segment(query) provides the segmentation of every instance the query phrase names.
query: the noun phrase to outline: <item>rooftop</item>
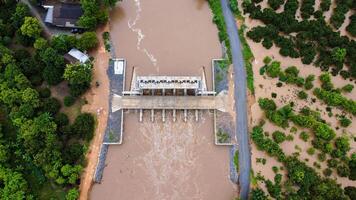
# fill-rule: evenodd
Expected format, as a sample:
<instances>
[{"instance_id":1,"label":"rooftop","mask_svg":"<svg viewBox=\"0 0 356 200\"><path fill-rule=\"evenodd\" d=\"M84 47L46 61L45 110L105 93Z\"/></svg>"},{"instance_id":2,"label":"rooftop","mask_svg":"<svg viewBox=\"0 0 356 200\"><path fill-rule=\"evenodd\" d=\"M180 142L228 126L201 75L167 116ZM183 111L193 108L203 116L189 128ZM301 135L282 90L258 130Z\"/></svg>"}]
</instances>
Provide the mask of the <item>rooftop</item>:
<instances>
[{"instance_id":1,"label":"rooftop","mask_svg":"<svg viewBox=\"0 0 356 200\"><path fill-rule=\"evenodd\" d=\"M201 86L201 81L202 81L201 77L195 76L137 76L136 82L139 89L199 89Z\"/></svg>"},{"instance_id":2,"label":"rooftop","mask_svg":"<svg viewBox=\"0 0 356 200\"><path fill-rule=\"evenodd\" d=\"M65 27L77 27L77 22L82 15L83 11L80 4L62 3L57 5L51 6L43 6L48 9L47 14L45 20L45 22L50 23L56 26Z\"/></svg>"},{"instance_id":3,"label":"rooftop","mask_svg":"<svg viewBox=\"0 0 356 200\"><path fill-rule=\"evenodd\" d=\"M64 58L71 63L80 62L80 63L84 63L88 61L89 60L89 56L86 54L77 49L73 48L74 49L71 49L68 53L64 55Z\"/></svg>"}]
</instances>

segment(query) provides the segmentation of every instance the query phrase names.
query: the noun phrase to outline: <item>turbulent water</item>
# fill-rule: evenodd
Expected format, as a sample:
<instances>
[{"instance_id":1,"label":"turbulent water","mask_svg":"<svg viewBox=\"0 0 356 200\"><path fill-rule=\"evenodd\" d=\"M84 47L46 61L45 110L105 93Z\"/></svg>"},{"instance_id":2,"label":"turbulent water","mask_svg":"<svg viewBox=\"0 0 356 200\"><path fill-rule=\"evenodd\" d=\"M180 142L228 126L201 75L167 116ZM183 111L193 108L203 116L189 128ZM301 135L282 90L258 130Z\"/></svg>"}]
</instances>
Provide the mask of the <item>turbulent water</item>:
<instances>
[{"instance_id":1,"label":"turbulent water","mask_svg":"<svg viewBox=\"0 0 356 200\"><path fill-rule=\"evenodd\" d=\"M229 148L214 146L213 125L213 114L207 111L200 113L199 123L194 121L194 113L189 113L188 122L183 122L183 112L177 112L177 121L173 122L171 111L166 111L167 118L165 123L162 122L161 113L157 111L154 122L150 122L150 112L144 112L144 122L139 122L139 115L136 111L125 112L123 144L119 146L110 146L107 157L102 183L94 185L91 195L91 199L154 200L189 200L193 199L214 200L231 200L234 196L235 190L229 179ZM212 17L208 6L205 0L133 0L124 0L111 12L110 27L117 57L125 58L127 62L126 79L126 89L130 88L132 71L135 67L137 75L183 75L200 76L204 67L209 88L212 87L211 76L211 59L221 57L221 51L216 28L212 22Z\"/></svg>"}]
</instances>

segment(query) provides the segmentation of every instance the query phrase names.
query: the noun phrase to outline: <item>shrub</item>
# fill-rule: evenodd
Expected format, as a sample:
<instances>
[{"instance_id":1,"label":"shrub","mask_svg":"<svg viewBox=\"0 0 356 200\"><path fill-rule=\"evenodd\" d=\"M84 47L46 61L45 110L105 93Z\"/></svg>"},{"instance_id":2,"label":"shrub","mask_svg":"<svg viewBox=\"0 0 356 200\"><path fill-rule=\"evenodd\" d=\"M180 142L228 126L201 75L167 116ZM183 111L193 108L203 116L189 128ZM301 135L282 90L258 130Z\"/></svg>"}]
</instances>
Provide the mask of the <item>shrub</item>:
<instances>
[{"instance_id":1,"label":"shrub","mask_svg":"<svg viewBox=\"0 0 356 200\"><path fill-rule=\"evenodd\" d=\"M324 12L329 10L331 5L331 0L322 0L320 4L320 7L323 12L324 10Z\"/></svg>"},{"instance_id":2,"label":"shrub","mask_svg":"<svg viewBox=\"0 0 356 200\"><path fill-rule=\"evenodd\" d=\"M254 188L256 189L252 189L251 194L251 200L268 200L268 198L264 191L263 190L259 188Z\"/></svg>"},{"instance_id":3,"label":"shrub","mask_svg":"<svg viewBox=\"0 0 356 200\"><path fill-rule=\"evenodd\" d=\"M336 159L331 159L327 160L327 163L328 167L333 168L337 166L338 162Z\"/></svg>"},{"instance_id":4,"label":"shrub","mask_svg":"<svg viewBox=\"0 0 356 200\"><path fill-rule=\"evenodd\" d=\"M276 110L277 107L274 101L267 98L260 98L258 101L260 108L264 110L272 111Z\"/></svg>"},{"instance_id":5,"label":"shrub","mask_svg":"<svg viewBox=\"0 0 356 200\"><path fill-rule=\"evenodd\" d=\"M63 113L58 113L60 114L57 114L55 118L55 123L59 126L57 127L62 127L67 125L69 124L69 120L67 115Z\"/></svg>"},{"instance_id":6,"label":"shrub","mask_svg":"<svg viewBox=\"0 0 356 200\"><path fill-rule=\"evenodd\" d=\"M353 15L349 17L350 21L349 25L346 27L346 29L351 35L355 37L356 35L356 14Z\"/></svg>"},{"instance_id":7,"label":"shrub","mask_svg":"<svg viewBox=\"0 0 356 200\"><path fill-rule=\"evenodd\" d=\"M343 23L345 19L345 15L348 11L349 10L348 6L346 2L338 2L336 7L334 9L331 17L330 18L330 22L336 29L340 28L340 27Z\"/></svg>"},{"instance_id":8,"label":"shrub","mask_svg":"<svg viewBox=\"0 0 356 200\"><path fill-rule=\"evenodd\" d=\"M49 98L51 96L51 92L49 88L45 87L47 88L44 88L40 89L39 94L41 98Z\"/></svg>"},{"instance_id":9,"label":"shrub","mask_svg":"<svg viewBox=\"0 0 356 200\"><path fill-rule=\"evenodd\" d=\"M307 149L307 153L310 155L314 155L315 151L315 149L311 147Z\"/></svg>"},{"instance_id":10,"label":"shrub","mask_svg":"<svg viewBox=\"0 0 356 200\"><path fill-rule=\"evenodd\" d=\"M64 97L64 104L67 108L68 107L72 106L75 102L76 101L75 97L71 96L68 96Z\"/></svg>"},{"instance_id":11,"label":"shrub","mask_svg":"<svg viewBox=\"0 0 356 200\"><path fill-rule=\"evenodd\" d=\"M331 176L332 172L333 171L329 168L327 168L323 170L323 172L324 176L328 176L326 177Z\"/></svg>"},{"instance_id":12,"label":"shrub","mask_svg":"<svg viewBox=\"0 0 356 200\"><path fill-rule=\"evenodd\" d=\"M352 200L356 199L356 187L352 186L348 186L346 187L345 188L345 194Z\"/></svg>"},{"instance_id":13,"label":"shrub","mask_svg":"<svg viewBox=\"0 0 356 200\"><path fill-rule=\"evenodd\" d=\"M313 92L316 97L324 101L327 105L332 106L338 106L345 110L346 111L351 113L355 115L356 113L356 102L351 99L347 99L347 98L338 93L333 91L329 91L318 88L315 88Z\"/></svg>"},{"instance_id":14,"label":"shrub","mask_svg":"<svg viewBox=\"0 0 356 200\"><path fill-rule=\"evenodd\" d=\"M278 77L281 72L280 62L274 61L269 65L267 66L266 71L267 75L273 78Z\"/></svg>"},{"instance_id":15,"label":"shrub","mask_svg":"<svg viewBox=\"0 0 356 200\"><path fill-rule=\"evenodd\" d=\"M303 131L301 132L299 137L304 141L307 142L309 138L309 134L307 132Z\"/></svg>"},{"instance_id":16,"label":"shrub","mask_svg":"<svg viewBox=\"0 0 356 200\"><path fill-rule=\"evenodd\" d=\"M69 190L65 197L66 200L75 200L79 198L79 191L75 188L73 188Z\"/></svg>"},{"instance_id":17,"label":"shrub","mask_svg":"<svg viewBox=\"0 0 356 200\"><path fill-rule=\"evenodd\" d=\"M320 162L324 162L326 159L326 154L324 153L319 153L318 155L318 159Z\"/></svg>"},{"instance_id":18,"label":"shrub","mask_svg":"<svg viewBox=\"0 0 356 200\"><path fill-rule=\"evenodd\" d=\"M267 65L272 61L271 57L267 56L263 59L264 64Z\"/></svg>"},{"instance_id":19,"label":"shrub","mask_svg":"<svg viewBox=\"0 0 356 200\"><path fill-rule=\"evenodd\" d=\"M315 76L313 75L308 75L305 80L304 88L307 90L309 90L313 88L313 81L315 80Z\"/></svg>"},{"instance_id":20,"label":"shrub","mask_svg":"<svg viewBox=\"0 0 356 200\"><path fill-rule=\"evenodd\" d=\"M343 137L339 137L335 139L335 145L338 151L341 151L342 155L345 155L351 148L350 149L350 144L349 139L345 136L341 136Z\"/></svg>"},{"instance_id":21,"label":"shrub","mask_svg":"<svg viewBox=\"0 0 356 200\"><path fill-rule=\"evenodd\" d=\"M353 122L345 116L341 116L339 119L340 125L343 127L347 127Z\"/></svg>"},{"instance_id":22,"label":"shrub","mask_svg":"<svg viewBox=\"0 0 356 200\"><path fill-rule=\"evenodd\" d=\"M274 131L272 134L273 140L278 143L281 143L285 141L286 137L285 133L284 133L280 131Z\"/></svg>"},{"instance_id":23,"label":"shrub","mask_svg":"<svg viewBox=\"0 0 356 200\"><path fill-rule=\"evenodd\" d=\"M347 92L345 93L349 93L353 90L354 86L355 85L349 84L346 85L342 87L342 91Z\"/></svg>"},{"instance_id":24,"label":"shrub","mask_svg":"<svg viewBox=\"0 0 356 200\"><path fill-rule=\"evenodd\" d=\"M282 4L283 6L284 0L268 0L268 4L272 9L277 10Z\"/></svg>"},{"instance_id":25,"label":"shrub","mask_svg":"<svg viewBox=\"0 0 356 200\"><path fill-rule=\"evenodd\" d=\"M57 114L61 106L60 101L58 99L51 97L52 98L45 99L43 100L42 105L42 112L47 112L51 114L52 116L56 115L56 112Z\"/></svg>"},{"instance_id":26,"label":"shrub","mask_svg":"<svg viewBox=\"0 0 356 200\"><path fill-rule=\"evenodd\" d=\"M277 96L277 94L275 93L271 93L271 97L274 98L278 97Z\"/></svg>"},{"instance_id":27,"label":"shrub","mask_svg":"<svg viewBox=\"0 0 356 200\"><path fill-rule=\"evenodd\" d=\"M301 10L301 15L303 19L308 19L314 12L314 10L315 0L303 0L301 5L300 12Z\"/></svg>"},{"instance_id":28,"label":"shrub","mask_svg":"<svg viewBox=\"0 0 356 200\"><path fill-rule=\"evenodd\" d=\"M350 175L350 171L348 167L349 166L347 166L343 164L342 164L338 166L337 167L337 174L341 177L348 177Z\"/></svg>"},{"instance_id":29,"label":"shrub","mask_svg":"<svg viewBox=\"0 0 356 200\"><path fill-rule=\"evenodd\" d=\"M329 91L333 89L334 87L334 86L331 81L331 77L329 73L323 73L319 78L322 84L321 87L325 90Z\"/></svg>"},{"instance_id":30,"label":"shrub","mask_svg":"<svg viewBox=\"0 0 356 200\"><path fill-rule=\"evenodd\" d=\"M72 126L72 129L74 133L78 135L82 138L84 138L88 141L90 141L92 138L94 134L95 122L93 115L89 113L84 113L77 116Z\"/></svg>"},{"instance_id":31,"label":"shrub","mask_svg":"<svg viewBox=\"0 0 356 200\"><path fill-rule=\"evenodd\" d=\"M289 134L289 135L286 136L286 140L289 141L293 141L294 140L294 136Z\"/></svg>"},{"instance_id":32,"label":"shrub","mask_svg":"<svg viewBox=\"0 0 356 200\"><path fill-rule=\"evenodd\" d=\"M271 39L269 38L265 38L262 43L262 44L266 49L270 49L273 45L273 43Z\"/></svg>"},{"instance_id":33,"label":"shrub","mask_svg":"<svg viewBox=\"0 0 356 200\"><path fill-rule=\"evenodd\" d=\"M298 94L298 98L303 99L307 99L308 95L307 93L303 91L299 91Z\"/></svg>"},{"instance_id":34,"label":"shrub","mask_svg":"<svg viewBox=\"0 0 356 200\"><path fill-rule=\"evenodd\" d=\"M278 173L279 170L277 166L273 166L272 169L274 173Z\"/></svg>"}]
</instances>

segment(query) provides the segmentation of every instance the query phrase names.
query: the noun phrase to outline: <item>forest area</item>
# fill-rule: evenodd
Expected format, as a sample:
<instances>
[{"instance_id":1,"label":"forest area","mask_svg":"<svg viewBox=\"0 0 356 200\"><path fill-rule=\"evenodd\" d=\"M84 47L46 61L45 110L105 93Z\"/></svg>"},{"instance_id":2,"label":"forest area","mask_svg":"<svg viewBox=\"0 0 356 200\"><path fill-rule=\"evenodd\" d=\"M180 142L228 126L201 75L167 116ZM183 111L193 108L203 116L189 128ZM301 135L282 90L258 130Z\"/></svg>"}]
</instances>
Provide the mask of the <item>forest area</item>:
<instances>
[{"instance_id":1,"label":"forest area","mask_svg":"<svg viewBox=\"0 0 356 200\"><path fill-rule=\"evenodd\" d=\"M85 156L94 133L96 123L95 114L81 112L81 106L87 103L82 96L91 86L92 82L93 58L85 63L68 63L63 57L70 49L75 48L84 52L95 50L98 40L95 31L96 27L107 22L108 18L108 6L114 6L116 1L107 1L85 0L80 1L84 14L78 22L88 31L82 34L58 34L45 39L39 19L32 16L29 7L25 4L14 1L1 0L0 5L0 184L0 199L61 199L74 200L79 198L78 188L81 174L86 165ZM67 89L67 95L61 99L54 97L50 91L62 83ZM64 112L65 108L71 107L79 112Z\"/></svg>"}]
</instances>

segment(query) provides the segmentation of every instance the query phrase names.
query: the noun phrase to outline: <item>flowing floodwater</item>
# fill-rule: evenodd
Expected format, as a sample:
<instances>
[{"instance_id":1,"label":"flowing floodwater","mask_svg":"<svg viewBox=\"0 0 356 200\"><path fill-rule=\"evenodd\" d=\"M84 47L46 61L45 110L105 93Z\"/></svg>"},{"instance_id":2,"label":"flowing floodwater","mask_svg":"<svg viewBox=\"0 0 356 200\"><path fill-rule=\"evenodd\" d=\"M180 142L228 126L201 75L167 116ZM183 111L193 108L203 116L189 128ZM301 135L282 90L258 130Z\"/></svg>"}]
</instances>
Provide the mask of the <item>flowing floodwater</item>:
<instances>
[{"instance_id":1,"label":"flowing floodwater","mask_svg":"<svg viewBox=\"0 0 356 200\"><path fill-rule=\"evenodd\" d=\"M231 200L235 195L235 189L229 178L229 147L219 147L214 145L213 125L213 114L207 111L200 113L200 118L198 124L194 120L193 113L189 113L188 122L184 123L182 113L178 113L176 123L172 119L172 112L166 111L167 117L166 122L162 124L161 113L157 111L155 121L151 123L149 113L144 113L144 122L138 122L139 116L136 111L125 112L123 144L118 146L110 146L106 161L107 165L104 171L102 184L94 184L90 197L95 200L117 199L122 200L189 200L193 199L214 200ZM130 0L124 0L111 12L110 21L111 36L113 40L117 57L125 58L127 62L126 78L126 89L129 89L133 67L138 75L180 75L201 76L204 67L209 88L212 89L211 59L221 57L221 49L218 39L217 29L211 21L212 17L208 5L205 0Z\"/></svg>"}]
</instances>

